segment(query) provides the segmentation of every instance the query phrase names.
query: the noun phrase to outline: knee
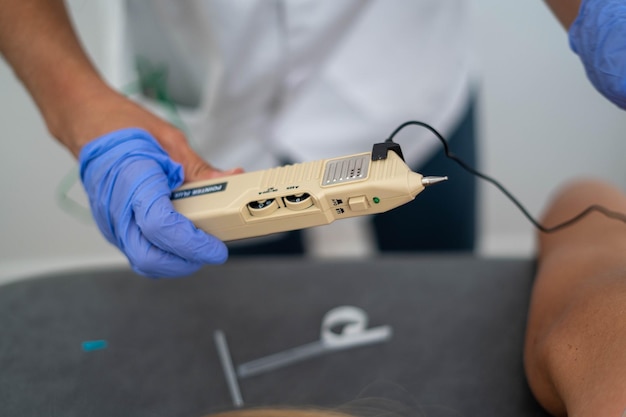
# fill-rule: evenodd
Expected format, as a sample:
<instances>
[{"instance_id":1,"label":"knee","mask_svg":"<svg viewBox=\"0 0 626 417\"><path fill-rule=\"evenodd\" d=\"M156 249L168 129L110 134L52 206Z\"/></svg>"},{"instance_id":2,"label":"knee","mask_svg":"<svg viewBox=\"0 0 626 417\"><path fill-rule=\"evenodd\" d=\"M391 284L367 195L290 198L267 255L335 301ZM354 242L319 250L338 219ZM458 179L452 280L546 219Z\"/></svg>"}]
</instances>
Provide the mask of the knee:
<instances>
[{"instance_id":1,"label":"knee","mask_svg":"<svg viewBox=\"0 0 626 417\"><path fill-rule=\"evenodd\" d=\"M623 307L626 302L626 292L624 286L620 285L608 285L599 291L588 290L582 291L540 332L528 332L524 352L524 364L529 385L536 398L545 409L555 416L576 415L607 415L602 413L596 414L601 408L606 410L617 407L626 400L626 392L620 391L626 378L623 347L626 342L626 317L623 313ZM603 276L597 279L603 281Z\"/></svg>"},{"instance_id":2,"label":"knee","mask_svg":"<svg viewBox=\"0 0 626 417\"><path fill-rule=\"evenodd\" d=\"M565 348L569 343L565 334L559 331L555 331L551 330L542 334L528 332L524 350L524 365L527 381L532 392L538 402L551 414L555 416L566 416L567 414L564 402L553 378L555 367L561 367L557 363L569 361L560 355L563 353L567 354L569 349Z\"/></svg>"}]
</instances>

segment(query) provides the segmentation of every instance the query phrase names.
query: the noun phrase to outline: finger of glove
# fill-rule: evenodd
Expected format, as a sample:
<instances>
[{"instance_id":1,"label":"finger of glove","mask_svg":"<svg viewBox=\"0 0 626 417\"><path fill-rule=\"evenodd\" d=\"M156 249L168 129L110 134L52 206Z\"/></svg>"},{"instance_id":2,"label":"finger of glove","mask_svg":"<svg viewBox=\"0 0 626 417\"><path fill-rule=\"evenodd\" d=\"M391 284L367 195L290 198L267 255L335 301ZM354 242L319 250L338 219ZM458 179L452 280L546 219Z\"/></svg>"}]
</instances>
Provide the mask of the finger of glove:
<instances>
[{"instance_id":1,"label":"finger of glove","mask_svg":"<svg viewBox=\"0 0 626 417\"><path fill-rule=\"evenodd\" d=\"M196 262L188 260L167 252L152 244L143 234L139 226L132 219L125 234L125 240L126 246L124 252L132 268L136 273L153 278L173 278L187 276L197 271L203 266L203 262Z\"/></svg>"},{"instance_id":2,"label":"finger of glove","mask_svg":"<svg viewBox=\"0 0 626 417\"><path fill-rule=\"evenodd\" d=\"M142 204L150 206L163 197L169 202L170 189L167 178L162 171L160 166L152 161L146 160L130 161L128 169L118 180L124 189L133 190L131 199L124 198L125 194L116 195L111 198L110 210L115 213L115 221L113 227L116 238L116 244L126 255L134 271L140 274L151 277L178 277L188 275L198 270L207 261L187 256L180 256L181 251L177 251L176 242L166 245L162 245L150 237L150 233L162 235L161 239L167 240L171 239L167 232L158 229L168 221L160 217L151 216L150 221L140 225L137 219L143 219L147 216L143 213ZM135 208L139 206L139 213ZM150 231L147 236L146 230Z\"/></svg>"},{"instance_id":3,"label":"finger of glove","mask_svg":"<svg viewBox=\"0 0 626 417\"><path fill-rule=\"evenodd\" d=\"M130 227L130 223L134 216L133 201L141 196L144 200L170 194L169 179L161 164L149 158L134 155L115 162L103 176L95 176L101 181L94 181L93 186L87 187L92 211L100 229L108 240L123 250L126 246L125 232Z\"/></svg>"},{"instance_id":4,"label":"finger of glove","mask_svg":"<svg viewBox=\"0 0 626 417\"><path fill-rule=\"evenodd\" d=\"M175 211L170 199L170 190L164 187L163 180L154 176L152 186L143 188L132 202L135 219L145 238L161 249L187 260L211 264L220 264L226 261L229 254L225 244L216 238L195 227L191 221L179 213Z\"/></svg>"}]
</instances>

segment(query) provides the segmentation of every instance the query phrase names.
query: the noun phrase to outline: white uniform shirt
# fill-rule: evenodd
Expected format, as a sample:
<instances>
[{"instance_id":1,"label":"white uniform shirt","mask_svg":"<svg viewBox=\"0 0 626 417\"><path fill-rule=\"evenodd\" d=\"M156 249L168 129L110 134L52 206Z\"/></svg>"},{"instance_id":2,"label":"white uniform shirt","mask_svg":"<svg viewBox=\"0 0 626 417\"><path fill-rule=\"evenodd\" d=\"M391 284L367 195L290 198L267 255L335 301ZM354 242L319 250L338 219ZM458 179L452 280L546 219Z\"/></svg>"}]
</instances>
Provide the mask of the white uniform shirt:
<instances>
[{"instance_id":1,"label":"white uniform shirt","mask_svg":"<svg viewBox=\"0 0 626 417\"><path fill-rule=\"evenodd\" d=\"M275 166L281 161L299 162L369 151L373 143L382 141L402 122L412 119L425 121L449 135L467 106L469 93L468 37L465 0L127 0L131 53L167 69L169 93L178 104L192 143L202 156L219 168L243 167L247 171ZM412 126L399 139L409 163L416 164L427 159L442 146L427 132Z\"/></svg>"}]
</instances>

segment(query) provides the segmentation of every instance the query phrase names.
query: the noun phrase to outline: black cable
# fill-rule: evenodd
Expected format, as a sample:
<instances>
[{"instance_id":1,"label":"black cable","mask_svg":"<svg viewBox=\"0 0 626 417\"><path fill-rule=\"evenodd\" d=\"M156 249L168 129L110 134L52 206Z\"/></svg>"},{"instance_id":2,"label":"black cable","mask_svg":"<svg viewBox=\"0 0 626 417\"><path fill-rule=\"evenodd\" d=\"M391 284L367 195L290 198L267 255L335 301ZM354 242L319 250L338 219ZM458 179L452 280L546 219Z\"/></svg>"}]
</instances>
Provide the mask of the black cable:
<instances>
[{"instance_id":1,"label":"black cable","mask_svg":"<svg viewBox=\"0 0 626 417\"><path fill-rule=\"evenodd\" d=\"M552 233L569 226L577 222L592 212L596 211L610 218L618 220L626 223L626 215L610 210L605 207L598 205L592 205L588 207L580 213L570 219L551 227L546 227L539 223L519 201L501 184L496 180L476 170L468 165L458 157L450 152L448 143L440 133L434 128L426 123L418 121L408 121L397 127L385 142L389 143L393 143L393 138L404 128L410 125L417 125L425 128L434 134L442 143L444 148L445 156L454 161L467 171L476 176L490 183L496 187L516 205L523 214L536 228L545 233Z\"/></svg>"}]
</instances>

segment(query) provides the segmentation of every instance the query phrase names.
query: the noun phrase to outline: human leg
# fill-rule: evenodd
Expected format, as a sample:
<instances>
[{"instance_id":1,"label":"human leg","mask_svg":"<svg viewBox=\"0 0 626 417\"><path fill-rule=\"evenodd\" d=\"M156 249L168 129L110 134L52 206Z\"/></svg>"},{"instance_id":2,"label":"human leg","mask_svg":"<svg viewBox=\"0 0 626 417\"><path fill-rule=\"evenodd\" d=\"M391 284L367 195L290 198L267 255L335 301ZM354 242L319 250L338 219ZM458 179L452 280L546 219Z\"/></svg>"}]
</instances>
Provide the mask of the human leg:
<instances>
[{"instance_id":1,"label":"human leg","mask_svg":"<svg viewBox=\"0 0 626 417\"><path fill-rule=\"evenodd\" d=\"M530 386L539 402L550 412L556 416L584 417L589 416L608 416L621 417L626 410L626 225L597 213L593 213L577 223L554 234L540 234L539 241L538 269L531 300L524 353L526 373ZM550 226L570 218L592 204L599 204L616 211L626 213L626 195L611 185L597 181L580 181L571 184L558 193L543 216L543 225Z\"/></svg>"}]
</instances>

